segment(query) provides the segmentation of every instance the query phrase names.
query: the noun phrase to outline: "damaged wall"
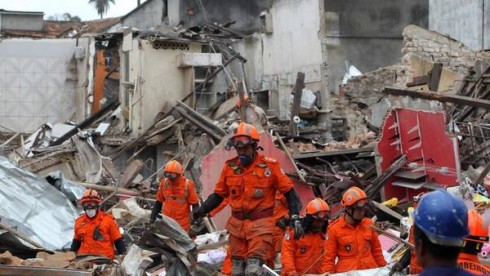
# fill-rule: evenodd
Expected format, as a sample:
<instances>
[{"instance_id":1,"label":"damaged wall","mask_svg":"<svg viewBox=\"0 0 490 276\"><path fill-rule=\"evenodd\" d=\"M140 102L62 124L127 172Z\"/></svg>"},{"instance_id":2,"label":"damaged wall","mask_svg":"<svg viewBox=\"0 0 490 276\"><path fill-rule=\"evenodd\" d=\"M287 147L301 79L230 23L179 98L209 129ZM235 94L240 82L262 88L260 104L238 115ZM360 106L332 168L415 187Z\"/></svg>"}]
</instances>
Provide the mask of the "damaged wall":
<instances>
[{"instance_id":1,"label":"damaged wall","mask_svg":"<svg viewBox=\"0 0 490 276\"><path fill-rule=\"evenodd\" d=\"M135 137L142 133L155 123L155 117L162 109L166 101L175 100L180 100L190 92L186 83L192 81L190 78L186 77L186 70L178 67L177 59L180 54L190 52L201 52L201 45L197 43L175 42L169 42L169 48L163 48L155 49L150 40L140 39L136 38L132 40L132 50L122 54L121 65L121 76L122 86L120 98L123 115L128 119L131 132L131 136ZM163 44L157 44L163 47L168 47Z\"/></svg>"},{"instance_id":2,"label":"damaged wall","mask_svg":"<svg viewBox=\"0 0 490 276\"><path fill-rule=\"evenodd\" d=\"M460 75L465 76L478 60L486 60L490 58L490 53L473 51L464 44L438 32L427 30L415 25L409 25L403 30L404 42L404 46L402 51L405 55L402 59L402 63L409 64L408 58L413 54L417 55L431 62L440 62L446 68L456 72Z\"/></svg>"},{"instance_id":3,"label":"damaged wall","mask_svg":"<svg viewBox=\"0 0 490 276\"><path fill-rule=\"evenodd\" d=\"M74 100L77 81L76 71L77 69L74 54L76 43L76 39L58 39L54 40L44 39L33 40L29 39L3 39L0 46L0 125L14 132L32 132L45 122L62 122L72 119L74 115L75 105Z\"/></svg>"},{"instance_id":4,"label":"damaged wall","mask_svg":"<svg viewBox=\"0 0 490 276\"><path fill-rule=\"evenodd\" d=\"M461 43L441 34L413 25L409 25L403 30L404 42L402 50L403 56L400 63L366 73L362 76L351 79L344 88L346 96L333 98L334 114L347 117L349 126L349 135L352 137L367 131L365 119L378 128L388 109L395 106L429 110L441 110L442 106L438 103L405 97L388 97L382 93L383 87L393 87L406 88L406 84L412 81L414 77L425 75L434 63L442 63L443 69L439 86L439 92L450 93L454 94L459 90L469 70L473 68L478 61L490 62L490 54L485 52L474 52ZM426 88L418 85L419 90Z\"/></svg>"},{"instance_id":5,"label":"damaged wall","mask_svg":"<svg viewBox=\"0 0 490 276\"><path fill-rule=\"evenodd\" d=\"M231 22L236 22L228 27L233 30L241 32L245 34L250 34L260 30L260 23L258 19L261 12L270 9L273 0L250 0L246 1L240 0L219 0L205 1L181 0L179 1L168 1L169 17L169 26L177 26L181 21L186 28L207 23L213 24L214 23L223 24ZM273 1L276 2L284 2L282 1ZM302 2L309 2L307 1L299 1Z\"/></svg>"},{"instance_id":6,"label":"damaged wall","mask_svg":"<svg viewBox=\"0 0 490 276\"><path fill-rule=\"evenodd\" d=\"M448 35L460 41L469 47L474 50L490 49L490 1L486 0L466 1L468 0L429 0L429 29Z\"/></svg>"},{"instance_id":7,"label":"damaged wall","mask_svg":"<svg viewBox=\"0 0 490 276\"><path fill-rule=\"evenodd\" d=\"M325 13L323 22L326 26L328 65L328 90L338 92L339 86L346 71L346 61L356 67L362 72L367 72L378 68L396 63L401 56L400 51L402 47L402 30L408 24L417 24L424 27L428 27L428 0L400 1L394 1L374 0L370 1L354 0L339 1L333 0L325 0Z\"/></svg>"},{"instance_id":8,"label":"damaged wall","mask_svg":"<svg viewBox=\"0 0 490 276\"><path fill-rule=\"evenodd\" d=\"M144 30L160 25L163 21L167 13L167 6L166 4L167 0L147 0L137 8L132 11L123 17L121 19L120 26L127 26ZM179 2L177 1L171 1L174 2Z\"/></svg>"},{"instance_id":9,"label":"damaged wall","mask_svg":"<svg viewBox=\"0 0 490 276\"><path fill-rule=\"evenodd\" d=\"M291 92L296 80L297 71L305 72L305 86L314 91L325 91L326 80L321 75L325 66L321 46L321 40L319 36L320 28L320 14L319 10L320 4L318 0L308 0L302 1L284 0L286 1L275 1L269 12L272 16L272 26L273 32L269 34L256 33L244 39L236 45L237 51L247 58L246 70L249 86L255 89L267 89L271 90L269 98L271 108L275 110L280 119L288 119L289 99Z\"/></svg>"}]
</instances>

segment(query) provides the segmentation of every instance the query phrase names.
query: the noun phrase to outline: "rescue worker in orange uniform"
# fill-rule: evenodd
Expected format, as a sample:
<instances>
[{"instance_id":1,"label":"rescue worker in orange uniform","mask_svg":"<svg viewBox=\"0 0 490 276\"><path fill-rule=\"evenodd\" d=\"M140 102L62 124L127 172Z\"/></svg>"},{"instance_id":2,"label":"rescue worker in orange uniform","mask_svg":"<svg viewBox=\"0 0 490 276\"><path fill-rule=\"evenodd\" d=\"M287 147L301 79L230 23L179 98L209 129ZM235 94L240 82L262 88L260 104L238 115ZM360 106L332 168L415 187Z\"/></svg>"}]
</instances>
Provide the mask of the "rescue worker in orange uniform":
<instances>
[{"instance_id":1,"label":"rescue worker in orange uniform","mask_svg":"<svg viewBox=\"0 0 490 276\"><path fill-rule=\"evenodd\" d=\"M242 122L238 125L228 143L235 148L238 156L227 161L223 169L214 191L200 207L193 211L193 219L197 219L205 215L220 205L224 198L229 198L230 205L232 210L232 215L228 221L226 228L230 232L229 240L232 256L232 275L236 276L241 275L253 276L262 274L261 266L266 261L272 245L275 222L273 216L276 192L284 193L289 207L291 226L294 230L294 236L298 239L304 233L298 216L300 204L292 182L282 171L279 163L274 159L263 156L257 152L260 135L255 127Z\"/></svg>"},{"instance_id":2,"label":"rescue worker in orange uniform","mask_svg":"<svg viewBox=\"0 0 490 276\"><path fill-rule=\"evenodd\" d=\"M188 179L183 176L183 167L178 161L172 160L165 165L164 170L164 177L160 182L156 197L156 202L153 208L150 218L150 222L154 222L159 212L174 219L185 231L189 232L191 226L190 215L190 207L196 208L198 207L199 199L195 190L193 181Z\"/></svg>"},{"instance_id":3,"label":"rescue worker in orange uniform","mask_svg":"<svg viewBox=\"0 0 490 276\"><path fill-rule=\"evenodd\" d=\"M285 230L287 229L288 220L288 213L287 204L286 200L284 196L278 192L276 195L276 204L274 207L274 212L273 217L276 222L276 226L273 235L273 245L270 251L270 254L267 260L267 265L273 269L276 256L280 256L281 248ZM232 264L231 257L231 250L229 246L227 248L227 253L225 259L222 264L221 273L227 275L231 275ZM218 207L209 213L209 217L213 217L222 210L229 204L229 200L227 197Z\"/></svg>"},{"instance_id":4,"label":"rescue worker in orange uniform","mask_svg":"<svg viewBox=\"0 0 490 276\"><path fill-rule=\"evenodd\" d=\"M371 219L364 217L367 203L367 195L363 190L357 187L351 187L344 193L340 204L345 208L344 214L330 225L327 232L327 240L325 244L326 249L325 266L324 271L330 273L336 273L375 268L385 266L387 263L383 257L381 245L376 232L369 227L374 223ZM334 263L337 257L339 262Z\"/></svg>"},{"instance_id":5,"label":"rescue worker in orange uniform","mask_svg":"<svg viewBox=\"0 0 490 276\"><path fill-rule=\"evenodd\" d=\"M99 209L99 205L102 200L97 191L89 189L84 192L80 202L85 212L77 218L75 222L74 237L70 249L78 254L102 255L114 260L115 254L114 246L116 249L118 255L126 254L126 250L123 237L120 232L117 223L112 215L107 214Z\"/></svg>"},{"instance_id":6,"label":"rescue worker in orange uniform","mask_svg":"<svg viewBox=\"0 0 490 276\"><path fill-rule=\"evenodd\" d=\"M323 272L323 268L325 255L324 252L325 246L326 232L328 225L328 220L330 211L327 203L320 198L316 198L308 203L306 210L306 215L302 220L303 228L306 234L298 240L291 239L292 234L290 230L284 237L281 256L282 265L281 276L297 276L307 274L319 274Z\"/></svg>"},{"instance_id":7,"label":"rescue worker in orange uniform","mask_svg":"<svg viewBox=\"0 0 490 276\"><path fill-rule=\"evenodd\" d=\"M468 211L468 218L469 236L464 239L464 243L463 248L458 257L457 262L459 267L464 269L475 274L482 275L490 275L490 267L481 263L478 256L482 248L483 244L489 241L488 229L488 225L484 225L483 218L476 210L472 209Z\"/></svg>"}]
</instances>

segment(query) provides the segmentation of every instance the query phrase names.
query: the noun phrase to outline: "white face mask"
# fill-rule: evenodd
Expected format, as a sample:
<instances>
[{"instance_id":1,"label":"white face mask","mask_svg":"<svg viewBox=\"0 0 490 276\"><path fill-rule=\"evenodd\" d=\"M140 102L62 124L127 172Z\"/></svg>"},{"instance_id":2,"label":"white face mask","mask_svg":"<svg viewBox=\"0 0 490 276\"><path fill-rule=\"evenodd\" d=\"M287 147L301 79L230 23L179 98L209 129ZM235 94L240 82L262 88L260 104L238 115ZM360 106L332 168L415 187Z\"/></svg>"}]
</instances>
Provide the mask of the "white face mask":
<instances>
[{"instance_id":1,"label":"white face mask","mask_svg":"<svg viewBox=\"0 0 490 276\"><path fill-rule=\"evenodd\" d=\"M90 218L92 218L96 216L97 210L98 209L86 209L86 211L85 211L87 216Z\"/></svg>"}]
</instances>

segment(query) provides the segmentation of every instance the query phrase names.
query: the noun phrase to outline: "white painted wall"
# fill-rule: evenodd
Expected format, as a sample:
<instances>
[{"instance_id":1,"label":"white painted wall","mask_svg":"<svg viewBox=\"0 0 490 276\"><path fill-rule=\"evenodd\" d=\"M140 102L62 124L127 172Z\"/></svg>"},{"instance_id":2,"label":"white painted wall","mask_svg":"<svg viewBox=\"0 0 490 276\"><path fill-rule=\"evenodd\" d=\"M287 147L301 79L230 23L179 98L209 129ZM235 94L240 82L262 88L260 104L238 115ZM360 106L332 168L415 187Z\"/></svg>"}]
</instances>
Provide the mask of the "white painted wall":
<instances>
[{"instance_id":1,"label":"white painted wall","mask_svg":"<svg viewBox=\"0 0 490 276\"><path fill-rule=\"evenodd\" d=\"M201 52L201 44L190 44L189 50L154 49L148 40L143 40L133 39L133 50L129 51L130 63L130 67L129 82L135 83L135 91L132 96L131 102L132 110L130 107L131 113L131 135L136 136L140 134L150 127L155 121L155 117L162 109L166 101L180 100L190 92L185 89L185 82L191 80L186 80L185 75L185 69L178 68L177 61L178 57L183 53L194 52ZM122 68L120 72L125 72Z\"/></svg>"},{"instance_id":2,"label":"white painted wall","mask_svg":"<svg viewBox=\"0 0 490 276\"><path fill-rule=\"evenodd\" d=\"M76 39L3 39L0 44L0 127L3 132L6 128L15 132L32 132L46 122L56 123L72 119L75 113L75 106L76 68L76 63L73 59L76 43ZM70 68L70 64L75 67Z\"/></svg>"},{"instance_id":3,"label":"white painted wall","mask_svg":"<svg viewBox=\"0 0 490 276\"><path fill-rule=\"evenodd\" d=\"M279 119L288 119L289 97L296 80L297 71L305 72L306 78L306 86L311 89L325 91L322 87L322 74L321 67L324 62L321 49L319 0L284 0L275 2L269 12L272 16L273 28L273 34L256 34L240 42L236 47L239 52L247 58L246 71L249 85L253 88L276 90L278 95L270 94L272 108L278 110Z\"/></svg>"}]
</instances>

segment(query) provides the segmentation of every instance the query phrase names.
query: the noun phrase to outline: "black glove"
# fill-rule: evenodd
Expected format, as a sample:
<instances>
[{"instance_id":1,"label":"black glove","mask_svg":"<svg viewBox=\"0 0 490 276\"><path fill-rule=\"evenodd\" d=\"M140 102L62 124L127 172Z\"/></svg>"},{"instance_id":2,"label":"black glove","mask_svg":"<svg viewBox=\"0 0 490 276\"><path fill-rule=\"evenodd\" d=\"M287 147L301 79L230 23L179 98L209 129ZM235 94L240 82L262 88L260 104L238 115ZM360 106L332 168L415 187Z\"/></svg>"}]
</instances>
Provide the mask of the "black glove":
<instances>
[{"instance_id":1,"label":"black glove","mask_svg":"<svg viewBox=\"0 0 490 276\"><path fill-rule=\"evenodd\" d=\"M201 205L200 207L196 208L193 209L191 214L191 218L193 222L198 220L199 219L203 217L207 214L206 208L205 207Z\"/></svg>"},{"instance_id":2,"label":"black glove","mask_svg":"<svg viewBox=\"0 0 490 276\"><path fill-rule=\"evenodd\" d=\"M301 222L298 215L293 215L291 216L290 225L291 227L294 231L294 238L295 240L299 240L304 234L304 230L302 226Z\"/></svg>"},{"instance_id":3,"label":"black glove","mask_svg":"<svg viewBox=\"0 0 490 276\"><path fill-rule=\"evenodd\" d=\"M396 273L394 272L400 272L404 269L402 264L398 262L394 264L391 269L389 275L392 275Z\"/></svg>"},{"instance_id":4,"label":"black glove","mask_svg":"<svg viewBox=\"0 0 490 276\"><path fill-rule=\"evenodd\" d=\"M278 221L277 219L276 226L279 227L282 231L286 231L286 229L288 225L288 219L285 217L281 217Z\"/></svg>"},{"instance_id":5,"label":"black glove","mask_svg":"<svg viewBox=\"0 0 490 276\"><path fill-rule=\"evenodd\" d=\"M162 202L156 201L152 210L150 217L150 224L154 223L159 213L161 213L162 208L163 204Z\"/></svg>"}]
</instances>

